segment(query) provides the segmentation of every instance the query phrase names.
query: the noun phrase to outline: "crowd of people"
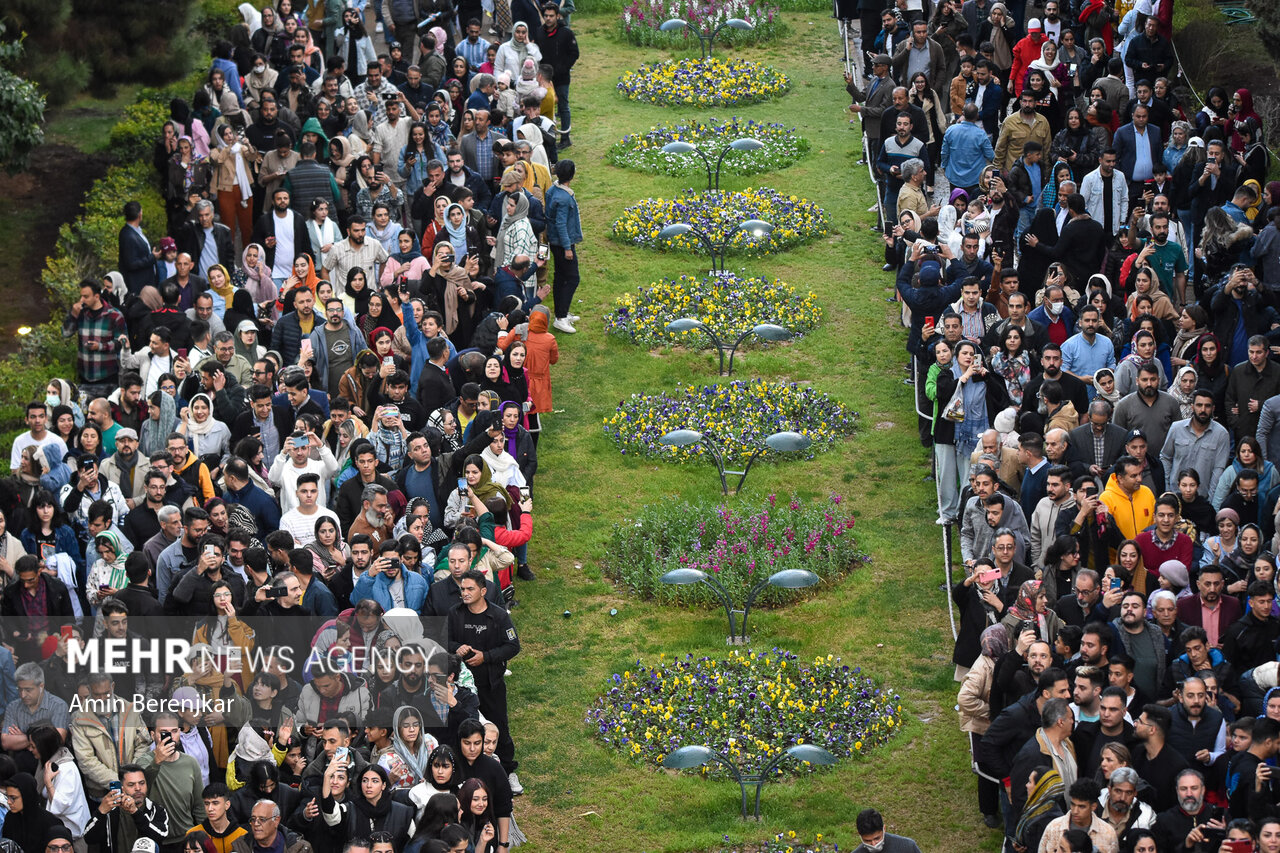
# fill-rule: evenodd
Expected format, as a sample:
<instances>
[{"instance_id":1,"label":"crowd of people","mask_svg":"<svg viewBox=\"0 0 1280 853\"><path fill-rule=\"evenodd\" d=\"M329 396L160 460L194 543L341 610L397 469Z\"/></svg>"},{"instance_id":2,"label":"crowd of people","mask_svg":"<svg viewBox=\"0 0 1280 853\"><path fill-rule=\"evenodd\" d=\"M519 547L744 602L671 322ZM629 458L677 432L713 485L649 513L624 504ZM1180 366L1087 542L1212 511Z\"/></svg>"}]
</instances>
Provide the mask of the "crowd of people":
<instances>
[{"instance_id":1,"label":"crowd of people","mask_svg":"<svg viewBox=\"0 0 1280 853\"><path fill-rule=\"evenodd\" d=\"M0 711L0 850L27 853L445 853L498 853L524 841L512 813L521 785L504 681L520 651L515 584L535 580L528 564L539 444L552 410L551 369L560 355L553 329L571 335L580 225L569 146L569 77L579 49L560 4L419 2L355 3L281 1L259 10L242 3L243 22L215 45L207 82L190 100L175 100L154 151L167 221L144 223L138 202L123 204L118 270L82 284L63 328L77 343L76 376L50 380L44 398L30 402L0 492Z\"/></svg>"},{"instance_id":2,"label":"crowd of people","mask_svg":"<svg viewBox=\"0 0 1280 853\"><path fill-rule=\"evenodd\" d=\"M1159 853L1280 850L1280 788L1272 787L1280 742L1280 608L1277 604L1277 512L1280 495L1280 183L1265 181L1271 158L1249 91L1209 90L1204 104L1175 83L1171 1L1139 2L1121 17L1104 2L945 2L932 9L907 3L858 2L867 65L845 74L877 184L885 253L905 327L922 443L932 448L938 523L957 531L963 567L949 593L958 628L953 657L961 723L971 742L979 815L1016 853Z\"/></svg>"}]
</instances>

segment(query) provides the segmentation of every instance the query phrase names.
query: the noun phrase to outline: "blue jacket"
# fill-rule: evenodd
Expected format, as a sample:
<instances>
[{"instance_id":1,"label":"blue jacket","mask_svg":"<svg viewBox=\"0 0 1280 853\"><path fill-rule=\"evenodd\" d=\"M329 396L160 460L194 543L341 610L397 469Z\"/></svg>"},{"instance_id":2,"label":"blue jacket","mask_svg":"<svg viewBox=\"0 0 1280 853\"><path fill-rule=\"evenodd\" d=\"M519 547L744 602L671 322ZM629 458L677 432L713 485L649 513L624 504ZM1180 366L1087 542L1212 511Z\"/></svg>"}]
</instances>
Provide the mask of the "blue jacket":
<instances>
[{"instance_id":1,"label":"blue jacket","mask_svg":"<svg viewBox=\"0 0 1280 853\"><path fill-rule=\"evenodd\" d=\"M335 618L340 612L334 595L318 577L312 580L304 595L303 607L306 611L323 619L327 620Z\"/></svg>"},{"instance_id":2,"label":"blue jacket","mask_svg":"<svg viewBox=\"0 0 1280 853\"><path fill-rule=\"evenodd\" d=\"M1026 315L1047 330L1053 321L1042 304ZM1074 313L1065 303L1060 316L1067 330L1068 337L1076 333L1076 321Z\"/></svg>"},{"instance_id":3,"label":"blue jacket","mask_svg":"<svg viewBox=\"0 0 1280 853\"><path fill-rule=\"evenodd\" d=\"M970 187L978 185L982 171L995 157L993 146L985 130L977 124L962 121L948 128L944 134L941 151L941 164L950 183L955 187Z\"/></svg>"},{"instance_id":4,"label":"blue jacket","mask_svg":"<svg viewBox=\"0 0 1280 853\"><path fill-rule=\"evenodd\" d=\"M570 248L582 242L582 233L578 206L576 198L572 192L556 184L546 194L547 237L550 244L564 248Z\"/></svg>"},{"instance_id":5,"label":"blue jacket","mask_svg":"<svg viewBox=\"0 0 1280 853\"><path fill-rule=\"evenodd\" d=\"M283 315L273 328L270 348L281 354L284 364L291 365L298 363L303 335L296 312L291 311ZM313 320L314 326L324 325L323 308L320 312L316 312Z\"/></svg>"},{"instance_id":6,"label":"blue jacket","mask_svg":"<svg viewBox=\"0 0 1280 853\"><path fill-rule=\"evenodd\" d=\"M350 597L353 604L370 597L379 603L386 612L395 606L389 591L390 582L384 573L379 572L374 580L367 573L358 580ZM429 583L423 576L415 572L405 571L402 567L401 574L404 584L405 607L421 612L428 595Z\"/></svg>"},{"instance_id":7,"label":"blue jacket","mask_svg":"<svg viewBox=\"0 0 1280 853\"><path fill-rule=\"evenodd\" d=\"M1135 128L1131 122L1118 128L1113 139L1113 146L1117 155L1117 167L1132 184L1137 153ZM1146 137L1149 148L1151 167L1162 163L1162 144L1161 133L1158 127L1148 123L1146 130Z\"/></svg>"},{"instance_id":8,"label":"blue jacket","mask_svg":"<svg viewBox=\"0 0 1280 853\"><path fill-rule=\"evenodd\" d=\"M427 350L427 340L421 332L416 315L416 310L412 302L403 303L402 309L404 314L403 327L406 333L406 337L411 349L411 366L409 374L411 379L410 394L416 397L419 378L424 365L430 360ZM454 351L452 343L449 350Z\"/></svg>"},{"instance_id":9,"label":"blue jacket","mask_svg":"<svg viewBox=\"0 0 1280 853\"><path fill-rule=\"evenodd\" d=\"M57 552L66 554L75 562L77 577L85 576L85 565L83 551L72 528L67 525L60 525L54 529ZM19 538L27 553L40 557L40 552L33 535L25 529L20 532Z\"/></svg>"},{"instance_id":10,"label":"blue jacket","mask_svg":"<svg viewBox=\"0 0 1280 853\"><path fill-rule=\"evenodd\" d=\"M227 489L222 496L226 503L243 505L257 522L259 536L264 538L270 533L279 528L281 514L277 503L263 490L250 482L243 489L237 490Z\"/></svg>"},{"instance_id":11,"label":"blue jacket","mask_svg":"<svg viewBox=\"0 0 1280 853\"><path fill-rule=\"evenodd\" d=\"M926 316L934 316L935 324L940 323L941 317L951 303L960 296L960 283L952 283L945 286L934 286L916 287L913 281L915 274L915 261L907 261L899 272L896 284L897 290L904 302L911 310L912 319L907 344L907 351L914 354L922 354L922 330Z\"/></svg>"},{"instance_id":12,"label":"blue jacket","mask_svg":"<svg viewBox=\"0 0 1280 853\"><path fill-rule=\"evenodd\" d=\"M226 59L214 58L211 64L211 70L222 70L226 87L236 94L240 107L244 106L243 92L241 86L239 70L235 62Z\"/></svg>"}]
</instances>

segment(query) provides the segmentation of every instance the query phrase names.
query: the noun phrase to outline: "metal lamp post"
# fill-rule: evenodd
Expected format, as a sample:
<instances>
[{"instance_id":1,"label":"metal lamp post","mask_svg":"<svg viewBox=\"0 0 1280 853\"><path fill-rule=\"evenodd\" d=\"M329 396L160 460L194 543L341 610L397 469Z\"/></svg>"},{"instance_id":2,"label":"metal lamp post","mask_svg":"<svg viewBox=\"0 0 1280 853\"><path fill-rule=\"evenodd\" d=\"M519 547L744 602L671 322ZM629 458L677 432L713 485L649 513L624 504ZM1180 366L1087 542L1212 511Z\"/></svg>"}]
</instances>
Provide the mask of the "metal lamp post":
<instances>
[{"instance_id":1,"label":"metal lamp post","mask_svg":"<svg viewBox=\"0 0 1280 853\"><path fill-rule=\"evenodd\" d=\"M765 145L755 138L743 137L732 141L729 145L724 147L717 160L714 169L714 189L718 190L722 165L725 157L730 150L742 152L761 150ZM713 168L711 162L699 147L687 142L677 140L664 145L662 149L663 153L672 154L697 154L704 164L707 172L707 190L713 189Z\"/></svg>"},{"instance_id":2,"label":"metal lamp post","mask_svg":"<svg viewBox=\"0 0 1280 853\"><path fill-rule=\"evenodd\" d=\"M683 29L687 29L699 38L703 59L711 56L715 40L721 30L728 28L745 31L754 29L754 25L744 20L736 18L731 18L709 31L698 27L683 19L673 18L665 21L659 26L660 31L669 32Z\"/></svg>"},{"instance_id":3,"label":"metal lamp post","mask_svg":"<svg viewBox=\"0 0 1280 853\"><path fill-rule=\"evenodd\" d=\"M788 340L793 337L792 333L784 327L774 324L759 324L744 332L730 345L726 346L709 326L694 318L685 317L676 319L666 326L668 332L682 332L694 330L700 330L709 336L719 353L720 363L719 371L721 376L731 376L733 371L733 361L736 350L745 339L753 335L767 341L775 342ZM730 353L727 373L725 366L725 352Z\"/></svg>"},{"instance_id":4,"label":"metal lamp post","mask_svg":"<svg viewBox=\"0 0 1280 853\"><path fill-rule=\"evenodd\" d=\"M793 758L799 761L815 765L828 766L836 762L836 757L826 749L810 744L796 744L785 749L772 759L759 773L745 774L725 755L714 752L706 746L685 746L677 748L663 760L662 767L669 769L693 769L714 762L725 766L741 788L741 815L744 820L748 818L747 805L747 789L750 784L755 786L755 807L751 816L758 820L760 816L760 799L763 786L775 769L787 758Z\"/></svg>"},{"instance_id":5,"label":"metal lamp post","mask_svg":"<svg viewBox=\"0 0 1280 853\"><path fill-rule=\"evenodd\" d=\"M772 434L765 438L764 446L756 448L752 453L744 469L740 471L726 469L723 456L713 436L694 430L681 429L668 432L659 439L660 444L677 447L685 447L701 443L705 447L715 463L721 481L723 494L728 496L727 474L740 477L734 489L734 495L740 491L754 461L766 448L781 453L798 452L808 449L813 441L803 434L792 431L785 431Z\"/></svg>"},{"instance_id":6,"label":"metal lamp post","mask_svg":"<svg viewBox=\"0 0 1280 853\"><path fill-rule=\"evenodd\" d=\"M658 234L659 239L669 240L691 233L707 247L712 263L711 273L716 274L726 272L724 254L730 242L729 235L717 246L705 232L687 223L674 223L664 227ZM753 219L739 223L736 229L746 232L750 238L759 240L772 232L773 226L766 221Z\"/></svg>"},{"instance_id":7,"label":"metal lamp post","mask_svg":"<svg viewBox=\"0 0 1280 853\"><path fill-rule=\"evenodd\" d=\"M744 645L748 640L746 633L747 619L752 605L760 593L769 586L781 589L801 589L816 585L821 580L816 574L808 570L796 569L781 570L757 582L748 593L742 609L735 609L728 592L718 579L698 569L684 568L669 571L660 577L663 583L671 585L689 585L701 583L708 587L724 607L728 620L730 633L726 645ZM738 631L735 617L741 615L741 632Z\"/></svg>"}]
</instances>

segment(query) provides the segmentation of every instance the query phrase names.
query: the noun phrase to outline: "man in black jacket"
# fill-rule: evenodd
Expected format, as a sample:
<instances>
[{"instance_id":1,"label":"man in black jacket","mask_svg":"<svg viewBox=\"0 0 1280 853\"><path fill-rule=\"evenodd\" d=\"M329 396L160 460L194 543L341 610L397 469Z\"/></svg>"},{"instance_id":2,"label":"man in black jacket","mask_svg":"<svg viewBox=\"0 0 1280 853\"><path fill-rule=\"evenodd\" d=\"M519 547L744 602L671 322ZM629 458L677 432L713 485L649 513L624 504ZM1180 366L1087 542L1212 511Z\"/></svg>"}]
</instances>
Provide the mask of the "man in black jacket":
<instances>
[{"instance_id":1,"label":"man in black jacket","mask_svg":"<svg viewBox=\"0 0 1280 853\"><path fill-rule=\"evenodd\" d=\"M177 236L179 252L188 254L196 264L196 272L202 277L207 278L209 268L219 263L228 271L234 269L236 260L233 235L227 225L214 221L213 203L203 198L195 207L196 220L185 222Z\"/></svg>"},{"instance_id":2,"label":"man in black jacket","mask_svg":"<svg viewBox=\"0 0 1280 853\"><path fill-rule=\"evenodd\" d=\"M558 147L564 149L571 145L569 134L571 119L569 104L569 88L572 68L579 58L579 49L575 34L562 21L559 5L551 0L542 4L542 25L534 34L534 40L541 52L544 62L550 64L553 70L552 81L556 97L558 117L563 134Z\"/></svg>"},{"instance_id":3,"label":"man in black jacket","mask_svg":"<svg viewBox=\"0 0 1280 853\"><path fill-rule=\"evenodd\" d=\"M255 224L252 240L265 248L264 263L271 272L273 279L280 279L279 284L290 275L293 262L297 257L310 249L306 221L300 213L291 209L289 191L280 186L273 191L271 209L263 212ZM290 220L292 234L291 257L281 258L278 268L276 263L277 231L288 227L283 224L285 220Z\"/></svg>"},{"instance_id":4,"label":"man in black jacket","mask_svg":"<svg viewBox=\"0 0 1280 853\"><path fill-rule=\"evenodd\" d=\"M1067 197L1068 221L1064 225L1056 243L1050 246L1042 243L1036 235L1028 234L1025 242L1031 249L1060 262L1076 287L1082 287L1091 275L1101 268L1107 244L1104 226L1092 219L1087 212L1084 197L1076 192Z\"/></svg>"},{"instance_id":5,"label":"man in black jacket","mask_svg":"<svg viewBox=\"0 0 1280 853\"><path fill-rule=\"evenodd\" d=\"M451 611L448 618L448 644L450 652L459 656L473 672L481 711L487 719L497 726L499 733L496 755L511 778L511 789L517 790L515 747L510 732L504 674L507 662L520 652L520 641L507 611L487 601L485 576L477 570L467 570L459 581L463 603Z\"/></svg>"},{"instance_id":6,"label":"man in black jacket","mask_svg":"<svg viewBox=\"0 0 1280 853\"><path fill-rule=\"evenodd\" d=\"M159 247L153 249L141 228L142 222L142 207L137 201L127 201L122 209L125 222L118 235L118 265L129 293L138 294L144 286L157 284L156 262L160 255Z\"/></svg>"},{"instance_id":7,"label":"man in black jacket","mask_svg":"<svg viewBox=\"0 0 1280 853\"><path fill-rule=\"evenodd\" d=\"M427 341L428 364L423 365L418 381L417 397L425 412L432 413L438 409L449 405L458 396L446 368L449 357L449 343L441 334Z\"/></svg>"},{"instance_id":8,"label":"man in black jacket","mask_svg":"<svg viewBox=\"0 0 1280 853\"><path fill-rule=\"evenodd\" d=\"M460 673L460 660L456 655L435 654L427 664L427 677L430 687L430 702L434 714L428 714L428 720L424 721L424 735L434 736L439 743L449 745L457 751L459 747L459 729L464 720L479 720L479 699L473 691L456 683Z\"/></svg>"},{"instance_id":9,"label":"man in black jacket","mask_svg":"<svg viewBox=\"0 0 1280 853\"><path fill-rule=\"evenodd\" d=\"M0 595L0 617L4 618L6 633L17 660L39 660L39 634L54 634L63 625L73 624L74 612L68 588L55 575L43 570L40 558L29 554L18 559L14 567L18 582L8 584Z\"/></svg>"}]
</instances>

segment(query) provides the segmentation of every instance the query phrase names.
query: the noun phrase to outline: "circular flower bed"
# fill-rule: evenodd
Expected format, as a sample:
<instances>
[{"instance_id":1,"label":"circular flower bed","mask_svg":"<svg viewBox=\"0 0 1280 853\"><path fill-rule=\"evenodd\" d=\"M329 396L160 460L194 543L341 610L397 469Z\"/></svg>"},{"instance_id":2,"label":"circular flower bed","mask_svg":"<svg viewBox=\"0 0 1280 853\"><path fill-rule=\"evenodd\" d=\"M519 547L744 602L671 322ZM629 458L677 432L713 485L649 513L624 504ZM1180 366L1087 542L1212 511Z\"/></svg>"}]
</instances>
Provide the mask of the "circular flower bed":
<instances>
[{"instance_id":1,"label":"circular flower bed","mask_svg":"<svg viewBox=\"0 0 1280 853\"><path fill-rule=\"evenodd\" d=\"M662 436L676 429L696 430L714 438L726 466L741 464L758 448L763 448L765 437L780 431L793 431L803 434L813 442L808 454L824 449L853 430L858 415L824 393L796 384L753 379L706 386L687 386L674 394L634 395L620 403L615 414L604 421L605 434L616 442L624 454L631 453L644 457L686 462L708 453L702 443L681 448L659 444ZM760 460L775 455L767 449L760 452Z\"/></svg>"},{"instance_id":2,"label":"circular flower bed","mask_svg":"<svg viewBox=\"0 0 1280 853\"><path fill-rule=\"evenodd\" d=\"M760 0L631 0L624 7L618 23L620 33L625 40L637 45L699 47L699 38L687 29L663 33L659 28L664 21L675 18L684 20L705 35L730 19L739 18L754 25L751 30L739 30L729 27L722 28L716 38L717 45L724 46L765 43L784 35L788 28L778 17L778 5Z\"/></svg>"},{"instance_id":3,"label":"circular flower bed","mask_svg":"<svg viewBox=\"0 0 1280 853\"><path fill-rule=\"evenodd\" d=\"M628 99L669 106L690 106L703 108L760 102L781 96L789 89L790 81L784 74L769 66L746 60L734 58L727 61L716 58L687 59L664 61L642 66L636 71L624 73L616 86Z\"/></svg>"},{"instance_id":4,"label":"circular flower bed","mask_svg":"<svg viewBox=\"0 0 1280 853\"><path fill-rule=\"evenodd\" d=\"M810 201L766 187L738 191L715 191L693 192L670 199L650 198L624 210L611 228L614 238L637 246L705 253L707 247L692 231L669 239L658 235L669 224L686 223L705 234L716 247L725 246L725 251L757 256L775 253L829 234L830 224L825 211ZM755 219L770 223L774 227L771 232L758 237L739 228L740 223Z\"/></svg>"},{"instance_id":5,"label":"circular flower bed","mask_svg":"<svg viewBox=\"0 0 1280 853\"><path fill-rule=\"evenodd\" d=\"M791 127L778 123L766 123L734 117L726 121L716 119L653 127L647 133L627 135L608 150L606 160L614 165L682 177L692 175L703 176L707 169L697 153L669 154L662 152L662 147L675 140L695 144L713 165L731 141L741 138L751 138L763 143L764 148L753 151L731 151L724 156L721 174L751 175L786 168L809 151L810 144Z\"/></svg>"},{"instance_id":6,"label":"circular flower bed","mask_svg":"<svg viewBox=\"0 0 1280 853\"><path fill-rule=\"evenodd\" d=\"M655 766L679 746L702 745L728 757L744 774L758 773L785 748L802 742L819 746L841 758L863 753L886 742L902 724L900 698L879 688L871 679L832 656L802 663L795 654L775 649L769 652L733 651L724 660L687 656L668 661L664 654L653 668L637 662L636 669L613 674L608 693L598 699L585 718L603 741L637 761ZM774 772L776 777L812 771L813 767L787 758ZM705 775L724 775L721 765L713 764L699 770Z\"/></svg>"},{"instance_id":7,"label":"circular flower bed","mask_svg":"<svg viewBox=\"0 0 1280 853\"><path fill-rule=\"evenodd\" d=\"M649 347L679 345L701 349L713 347L710 337L702 331L668 332L665 326L676 318L689 317L702 321L722 340L731 341L760 323L781 325L797 337L815 328L822 315L814 292L802 293L783 281L759 276L745 277L732 273L698 276L683 275L676 279L666 278L619 297L612 312L604 320L607 332ZM743 345L759 340L750 336Z\"/></svg>"},{"instance_id":8,"label":"circular flower bed","mask_svg":"<svg viewBox=\"0 0 1280 853\"><path fill-rule=\"evenodd\" d=\"M603 563L604 572L640 595L662 602L694 603L715 608L721 603L704 583L678 586L661 583L661 577L671 570L689 568L701 570L720 581L735 602L744 601L752 585L778 571L793 569L812 571L823 581L834 580L867 561L853 537L854 519L838 494L825 501L802 502L796 498L780 503L774 494L762 500L737 499L731 507L719 501L678 502L666 501L643 507L637 517L614 525ZM770 606L793 602L801 593L768 586L756 598L757 605Z\"/></svg>"}]
</instances>

